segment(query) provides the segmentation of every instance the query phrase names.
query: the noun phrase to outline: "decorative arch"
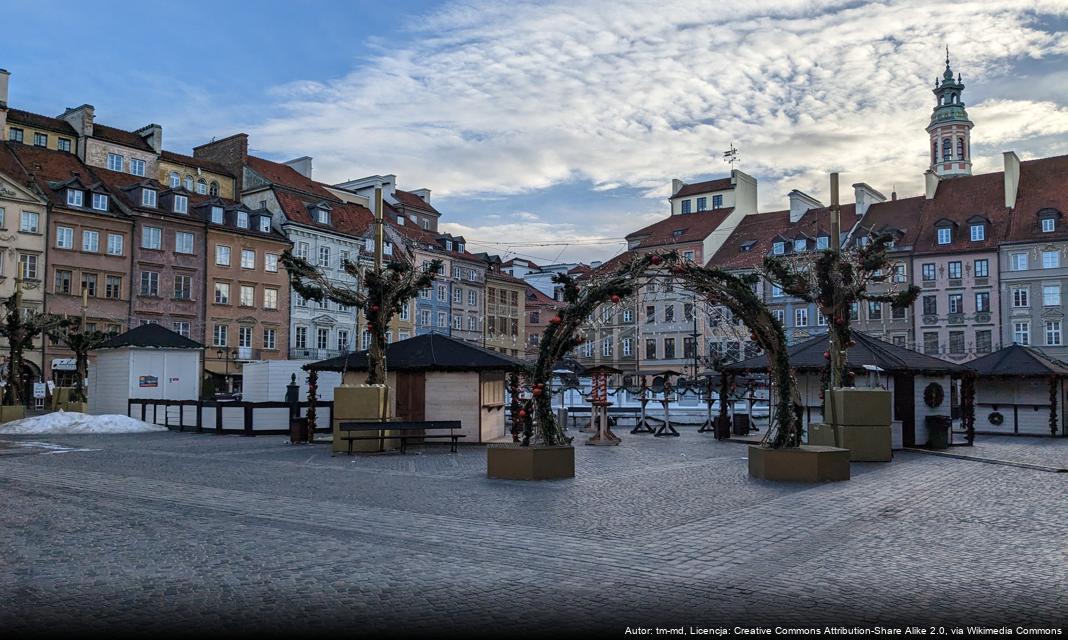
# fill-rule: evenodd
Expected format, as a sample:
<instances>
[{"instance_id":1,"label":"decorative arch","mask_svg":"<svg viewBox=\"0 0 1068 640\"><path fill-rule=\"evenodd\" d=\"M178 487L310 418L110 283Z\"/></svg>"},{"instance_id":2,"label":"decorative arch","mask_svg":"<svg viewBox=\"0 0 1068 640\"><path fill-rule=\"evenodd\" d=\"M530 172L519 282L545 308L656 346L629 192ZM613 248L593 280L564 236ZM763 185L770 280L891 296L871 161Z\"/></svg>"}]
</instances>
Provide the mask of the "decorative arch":
<instances>
[{"instance_id":1,"label":"decorative arch","mask_svg":"<svg viewBox=\"0 0 1068 640\"><path fill-rule=\"evenodd\" d=\"M668 253L653 253L635 256L612 273L582 286L567 274L556 274L553 281L563 286L563 296L566 304L550 322L542 337L539 355L531 373L531 384L535 388L533 410L521 418L524 446L529 446L535 436L545 445L561 445L570 442L557 422L551 403L551 395L548 391L554 365L582 342L579 332L582 325L600 305L632 295L646 282L666 274L681 281L686 287L712 304L724 305L750 329L753 338L768 354L770 380L774 387L772 434L767 441L772 448L795 447L801 445L800 399L789 364L786 339L782 326L756 294L753 285L760 280L757 274L740 276L721 270L702 267L686 260L675 251Z\"/></svg>"}]
</instances>

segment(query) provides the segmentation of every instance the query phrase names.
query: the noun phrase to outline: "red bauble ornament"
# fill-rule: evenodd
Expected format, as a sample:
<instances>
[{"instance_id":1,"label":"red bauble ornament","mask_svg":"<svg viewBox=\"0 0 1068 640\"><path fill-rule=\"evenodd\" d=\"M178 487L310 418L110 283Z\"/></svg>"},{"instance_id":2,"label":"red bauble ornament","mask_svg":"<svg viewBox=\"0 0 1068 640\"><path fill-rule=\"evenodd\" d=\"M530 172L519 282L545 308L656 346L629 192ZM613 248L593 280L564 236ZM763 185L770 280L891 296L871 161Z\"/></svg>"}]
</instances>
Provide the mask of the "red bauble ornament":
<instances>
[{"instance_id":1,"label":"red bauble ornament","mask_svg":"<svg viewBox=\"0 0 1068 640\"><path fill-rule=\"evenodd\" d=\"M847 323L846 322L844 318L838 317L835 321L836 325L839 326L843 326Z\"/></svg>"},{"instance_id":2,"label":"red bauble ornament","mask_svg":"<svg viewBox=\"0 0 1068 640\"><path fill-rule=\"evenodd\" d=\"M536 387L532 390L532 395L535 397L539 397L543 392L542 388Z\"/></svg>"},{"instance_id":3,"label":"red bauble ornament","mask_svg":"<svg viewBox=\"0 0 1068 640\"><path fill-rule=\"evenodd\" d=\"M550 320L551 324L558 325L562 322L562 318L558 316L555 316Z\"/></svg>"},{"instance_id":4,"label":"red bauble ornament","mask_svg":"<svg viewBox=\"0 0 1068 640\"><path fill-rule=\"evenodd\" d=\"M611 297L611 301L616 304L618 304L619 303L621 299L619 295L612 295Z\"/></svg>"},{"instance_id":5,"label":"red bauble ornament","mask_svg":"<svg viewBox=\"0 0 1068 640\"><path fill-rule=\"evenodd\" d=\"M528 413L524 410L522 409L518 412L518 416L521 418L525 418L527 414Z\"/></svg>"},{"instance_id":6,"label":"red bauble ornament","mask_svg":"<svg viewBox=\"0 0 1068 640\"><path fill-rule=\"evenodd\" d=\"M655 265L659 265L663 262L663 258L659 255L655 254L651 256L650 260L651 264Z\"/></svg>"},{"instance_id":7,"label":"red bauble ornament","mask_svg":"<svg viewBox=\"0 0 1068 640\"><path fill-rule=\"evenodd\" d=\"M752 341L757 341L758 339L757 333L753 332L750 337Z\"/></svg>"},{"instance_id":8,"label":"red bauble ornament","mask_svg":"<svg viewBox=\"0 0 1068 640\"><path fill-rule=\"evenodd\" d=\"M823 353L825 359L829 360L831 356L829 351L825 351L824 354Z\"/></svg>"},{"instance_id":9,"label":"red bauble ornament","mask_svg":"<svg viewBox=\"0 0 1068 640\"><path fill-rule=\"evenodd\" d=\"M381 310L379 305L374 305L370 307L370 311L373 313L377 313Z\"/></svg>"}]
</instances>

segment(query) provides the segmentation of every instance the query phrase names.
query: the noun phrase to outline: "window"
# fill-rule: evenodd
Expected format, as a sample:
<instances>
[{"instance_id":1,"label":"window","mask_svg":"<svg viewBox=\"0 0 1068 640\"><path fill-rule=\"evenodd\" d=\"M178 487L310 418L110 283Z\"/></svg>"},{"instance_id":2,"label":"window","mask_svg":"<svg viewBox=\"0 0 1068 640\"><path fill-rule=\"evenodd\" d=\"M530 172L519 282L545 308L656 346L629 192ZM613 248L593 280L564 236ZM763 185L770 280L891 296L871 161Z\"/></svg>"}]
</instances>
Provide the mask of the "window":
<instances>
[{"instance_id":1,"label":"window","mask_svg":"<svg viewBox=\"0 0 1068 640\"><path fill-rule=\"evenodd\" d=\"M924 344L924 353L928 355L938 355L940 350L938 333L932 332L926 332L923 334Z\"/></svg>"},{"instance_id":2,"label":"window","mask_svg":"<svg viewBox=\"0 0 1068 640\"><path fill-rule=\"evenodd\" d=\"M893 274L893 282L898 283L907 283L907 278L906 267L904 263L900 263L892 266Z\"/></svg>"},{"instance_id":3,"label":"window","mask_svg":"<svg viewBox=\"0 0 1068 640\"><path fill-rule=\"evenodd\" d=\"M440 328L445 328L447 325L447 314L443 312L438 312L437 317L437 326Z\"/></svg>"},{"instance_id":4,"label":"window","mask_svg":"<svg viewBox=\"0 0 1068 640\"><path fill-rule=\"evenodd\" d=\"M796 239L794 242L794 252L804 252L807 248L807 241L804 239Z\"/></svg>"},{"instance_id":5,"label":"window","mask_svg":"<svg viewBox=\"0 0 1068 640\"><path fill-rule=\"evenodd\" d=\"M723 195L712 195L712 209L718 209L722 207L723 199Z\"/></svg>"},{"instance_id":6,"label":"window","mask_svg":"<svg viewBox=\"0 0 1068 640\"><path fill-rule=\"evenodd\" d=\"M675 338L664 338L664 359L675 359Z\"/></svg>"},{"instance_id":7,"label":"window","mask_svg":"<svg viewBox=\"0 0 1068 640\"><path fill-rule=\"evenodd\" d=\"M453 303L458 304L463 304L463 289L459 287L455 287L453 291Z\"/></svg>"},{"instance_id":8,"label":"window","mask_svg":"<svg viewBox=\"0 0 1068 640\"><path fill-rule=\"evenodd\" d=\"M1029 287L1017 287L1013 289L1013 308L1025 308L1029 306Z\"/></svg>"},{"instance_id":9,"label":"window","mask_svg":"<svg viewBox=\"0 0 1068 640\"><path fill-rule=\"evenodd\" d=\"M69 153L71 150L71 140L67 138L59 138L57 145L58 150Z\"/></svg>"},{"instance_id":10,"label":"window","mask_svg":"<svg viewBox=\"0 0 1068 640\"><path fill-rule=\"evenodd\" d=\"M184 214L188 212L188 197L180 195L175 195L173 202L173 212L178 213Z\"/></svg>"},{"instance_id":11,"label":"window","mask_svg":"<svg viewBox=\"0 0 1068 640\"><path fill-rule=\"evenodd\" d=\"M117 299L121 298L121 294L122 278L119 276L112 276L110 275L105 277L105 298L113 299Z\"/></svg>"},{"instance_id":12,"label":"window","mask_svg":"<svg viewBox=\"0 0 1068 640\"><path fill-rule=\"evenodd\" d=\"M307 349L307 327L296 327L295 332L295 347L299 349Z\"/></svg>"},{"instance_id":13,"label":"window","mask_svg":"<svg viewBox=\"0 0 1068 640\"><path fill-rule=\"evenodd\" d=\"M72 272L68 270L60 270L56 269L55 273L54 292L61 294L71 294Z\"/></svg>"},{"instance_id":14,"label":"window","mask_svg":"<svg viewBox=\"0 0 1068 640\"><path fill-rule=\"evenodd\" d=\"M816 240L816 246L817 250L824 250L829 248L829 236L819 236Z\"/></svg>"},{"instance_id":15,"label":"window","mask_svg":"<svg viewBox=\"0 0 1068 640\"><path fill-rule=\"evenodd\" d=\"M47 141L48 137L46 134L34 132L34 146L47 147Z\"/></svg>"},{"instance_id":16,"label":"window","mask_svg":"<svg viewBox=\"0 0 1068 640\"><path fill-rule=\"evenodd\" d=\"M264 329L263 334L263 349L276 349L276 329Z\"/></svg>"},{"instance_id":17,"label":"window","mask_svg":"<svg viewBox=\"0 0 1068 640\"><path fill-rule=\"evenodd\" d=\"M651 360L656 358L657 347L657 343L656 339L649 338L651 339L646 339L645 348L645 358Z\"/></svg>"},{"instance_id":18,"label":"window","mask_svg":"<svg viewBox=\"0 0 1068 640\"><path fill-rule=\"evenodd\" d=\"M196 193L203 195L207 193L207 181L203 178L197 179L196 188Z\"/></svg>"},{"instance_id":19,"label":"window","mask_svg":"<svg viewBox=\"0 0 1068 640\"><path fill-rule=\"evenodd\" d=\"M931 263L923 263L921 269L921 274L922 280L926 282L933 281L936 279L936 273L935 264Z\"/></svg>"},{"instance_id":20,"label":"window","mask_svg":"<svg viewBox=\"0 0 1068 640\"><path fill-rule=\"evenodd\" d=\"M950 279L962 279L962 262L958 261L952 261L948 263L948 271Z\"/></svg>"},{"instance_id":21,"label":"window","mask_svg":"<svg viewBox=\"0 0 1068 640\"><path fill-rule=\"evenodd\" d=\"M213 346L220 347L224 347L228 346L228 326L226 325L215 324L213 330Z\"/></svg>"},{"instance_id":22,"label":"window","mask_svg":"<svg viewBox=\"0 0 1068 640\"><path fill-rule=\"evenodd\" d=\"M419 312L418 321L418 325L423 326L431 326L431 311L422 308Z\"/></svg>"},{"instance_id":23,"label":"window","mask_svg":"<svg viewBox=\"0 0 1068 640\"><path fill-rule=\"evenodd\" d=\"M318 265L321 267L330 267L330 247L326 246L321 246L318 250Z\"/></svg>"},{"instance_id":24,"label":"window","mask_svg":"<svg viewBox=\"0 0 1068 640\"><path fill-rule=\"evenodd\" d=\"M1011 271L1023 271L1028 270L1028 255L1025 253L1015 253L1010 256Z\"/></svg>"},{"instance_id":25,"label":"window","mask_svg":"<svg viewBox=\"0 0 1068 640\"><path fill-rule=\"evenodd\" d=\"M1059 252L1054 250L1052 251L1042 251L1042 268L1045 269L1059 268Z\"/></svg>"},{"instance_id":26,"label":"window","mask_svg":"<svg viewBox=\"0 0 1068 640\"><path fill-rule=\"evenodd\" d=\"M687 214L691 213L691 209L692 201L688 199L681 201L681 213Z\"/></svg>"},{"instance_id":27,"label":"window","mask_svg":"<svg viewBox=\"0 0 1068 640\"><path fill-rule=\"evenodd\" d=\"M307 260L309 255L309 244L306 242L297 242L296 253L297 257L302 259Z\"/></svg>"},{"instance_id":28,"label":"window","mask_svg":"<svg viewBox=\"0 0 1068 640\"><path fill-rule=\"evenodd\" d=\"M119 256L123 255L124 237L120 234L109 233L108 238L107 253L110 255L115 255Z\"/></svg>"},{"instance_id":29,"label":"window","mask_svg":"<svg viewBox=\"0 0 1068 640\"><path fill-rule=\"evenodd\" d=\"M984 313L990 311L990 292L977 292L975 295L975 309L977 313Z\"/></svg>"},{"instance_id":30,"label":"window","mask_svg":"<svg viewBox=\"0 0 1068 640\"><path fill-rule=\"evenodd\" d=\"M173 323L173 328L174 332L185 337L189 337L190 331L190 323L186 321L178 321Z\"/></svg>"},{"instance_id":31,"label":"window","mask_svg":"<svg viewBox=\"0 0 1068 640\"><path fill-rule=\"evenodd\" d=\"M1043 298L1043 306L1060 306L1061 302L1061 284L1049 284L1042 286Z\"/></svg>"},{"instance_id":32,"label":"window","mask_svg":"<svg viewBox=\"0 0 1068 640\"><path fill-rule=\"evenodd\" d=\"M342 351L347 351L350 349L349 338L349 332L346 330L339 329L337 333L337 350Z\"/></svg>"},{"instance_id":33,"label":"window","mask_svg":"<svg viewBox=\"0 0 1068 640\"><path fill-rule=\"evenodd\" d=\"M947 227L937 228L937 244L942 245L950 244L951 240L951 228Z\"/></svg>"},{"instance_id":34,"label":"window","mask_svg":"<svg viewBox=\"0 0 1068 640\"><path fill-rule=\"evenodd\" d=\"M219 191L220 187L218 181L212 181L209 186L208 193L210 196L215 197L219 196Z\"/></svg>"},{"instance_id":35,"label":"window","mask_svg":"<svg viewBox=\"0 0 1068 640\"><path fill-rule=\"evenodd\" d=\"M15 127L9 127L9 140L15 142L22 143L24 139L24 134L23 129Z\"/></svg>"},{"instance_id":36,"label":"window","mask_svg":"<svg viewBox=\"0 0 1068 640\"><path fill-rule=\"evenodd\" d=\"M99 239L100 235L98 231L84 230L83 232L82 245L82 251L86 252L95 253L99 253Z\"/></svg>"},{"instance_id":37,"label":"window","mask_svg":"<svg viewBox=\"0 0 1068 640\"><path fill-rule=\"evenodd\" d=\"M785 242L775 242L773 245L773 255L783 255L785 252Z\"/></svg>"},{"instance_id":38,"label":"window","mask_svg":"<svg viewBox=\"0 0 1068 640\"><path fill-rule=\"evenodd\" d=\"M329 213L327 210L319 208L320 209L316 209L316 219L318 223L326 225L330 225L330 220Z\"/></svg>"},{"instance_id":39,"label":"window","mask_svg":"<svg viewBox=\"0 0 1068 640\"><path fill-rule=\"evenodd\" d=\"M211 209L210 219L213 224L224 224L224 209L220 206L212 206Z\"/></svg>"},{"instance_id":40,"label":"window","mask_svg":"<svg viewBox=\"0 0 1068 640\"><path fill-rule=\"evenodd\" d=\"M24 254L19 254L19 262L23 279L37 279L37 271L38 259L36 255Z\"/></svg>"},{"instance_id":41,"label":"window","mask_svg":"<svg viewBox=\"0 0 1068 640\"><path fill-rule=\"evenodd\" d=\"M245 229L249 228L249 216L247 212L243 211L238 211L236 215L236 222L238 227Z\"/></svg>"},{"instance_id":42,"label":"window","mask_svg":"<svg viewBox=\"0 0 1068 640\"><path fill-rule=\"evenodd\" d=\"M976 331L976 353L981 354L991 353L992 349L992 331L987 330Z\"/></svg>"},{"instance_id":43,"label":"window","mask_svg":"<svg viewBox=\"0 0 1068 640\"><path fill-rule=\"evenodd\" d=\"M783 297L784 293L782 288L776 284L772 284L772 297L775 298Z\"/></svg>"},{"instance_id":44,"label":"window","mask_svg":"<svg viewBox=\"0 0 1068 640\"><path fill-rule=\"evenodd\" d=\"M215 260L216 264L220 266L230 266L231 247L224 245L216 245Z\"/></svg>"},{"instance_id":45,"label":"window","mask_svg":"<svg viewBox=\"0 0 1068 640\"><path fill-rule=\"evenodd\" d=\"M229 304L230 290L230 283L216 282L214 286L214 302L217 304Z\"/></svg>"},{"instance_id":46,"label":"window","mask_svg":"<svg viewBox=\"0 0 1068 640\"><path fill-rule=\"evenodd\" d=\"M974 274L976 278L985 278L989 276L989 261L986 259L978 259L974 261Z\"/></svg>"},{"instance_id":47,"label":"window","mask_svg":"<svg viewBox=\"0 0 1068 640\"><path fill-rule=\"evenodd\" d=\"M923 296L922 301L922 311L924 315L937 315L937 296L930 295L928 296Z\"/></svg>"},{"instance_id":48,"label":"window","mask_svg":"<svg viewBox=\"0 0 1068 640\"><path fill-rule=\"evenodd\" d=\"M621 342L621 351L623 356L628 357L632 355L632 338L624 338Z\"/></svg>"},{"instance_id":49,"label":"window","mask_svg":"<svg viewBox=\"0 0 1068 640\"><path fill-rule=\"evenodd\" d=\"M92 209L100 211L108 211L108 195L93 193L92 196Z\"/></svg>"},{"instance_id":50,"label":"window","mask_svg":"<svg viewBox=\"0 0 1068 640\"><path fill-rule=\"evenodd\" d=\"M1041 221L1041 229L1043 233L1049 233L1055 231L1055 219L1051 217L1049 218L1043 218Z\"/></svg>"},{"instance_id":51,"label":"window","mask_svg":"<svg viewBox=\"0 0 1068 640\"><path fill-rule=\"evenodd\" d=\"M259 216L259 231L262 233L270 233L271 229L271 218L268 216Z\"/></svg>"},{"instance_id":52,"label":"window","mask_svg":"<svg viewBox=\"0 0 1068 640\"><path fill-rule=\"evenodd\" d=\"M970 225L970 237L971 241L981 241L985 239L985 224L980 223Z\"/></svg>"},{"instance_id":53,"label":"window","mask_svg":"<svg viewBox=\"0 0 1068 640\"><path fill-rule=\"evenodd\" d=\"M56 247L63 249L73 249L73 229L68 227L58 226L56 228Z\"/></svg>"},{"instance_id":54,"label":"window","mask_svg":"<svg viewBox=\"0 0 1068 640\"><path fill-rule=\"evenodd\" d=\"M1047 346L1058 346L1062 345L1062 341L1061 320L1051 320L1045 322L1045 342Z\"/></svg>"},{"instance_id":55,"label":"window","mask_svg":"<svg viewBox=\"0 0 1068 640\"><path fill-rule=\"evenodd\" d=\"M141 271L141 285L140 294L143 296L147 296L158 297L159 293L159 273L150 271Z\"/></svg>"},{"instance_id":56,"label":"window","mask_svg":"<svg viewBox=\"0 0 1068 640\"><path fill-rule=\"evenodd\" d=\"M439 284L437 288L437 300L441 302L448 302L448 294L447 285Z\"/></svg>"},{"instance_id":57,"label":"window","mask_svg":"<svg viewBox=\"0 0 1068 640\"><path fill-rule=\"evenodd\" d=\"M185 190L192 192L194 188L194 178L190 175L185 175L183 182Z\"/></svg>"},{"instance_id":58,"label":"window","mask_svg":"<svg viewBox=\"0 0 1068 640\"><path fill-rule=\"evenodd\" d=\"M1013 322L1013 337L1014 343L1025 346L1030 344L1030 322Z\"/></svg>"},{"instance_id":59,"label":"window","mask_svg":"<svg viewBox=\"0 0 1068 640\"><path fill-rule=\"evenodd\" d=\"M241 268L248 269L255 269L255 250L243 249L241 253Z\"/></svg>"},{"instance_id":60,"label":"window","mask_svg":"<svg viewBox=\"0 0 1068 640\"><path fill-rule=\"evenodd\" d=\"M895 307L891 306L891 315L892 319L897 320L901 320L906 319L906 307Z\"/></svg>"},{"instance_id":61,"label":"window","mask_svg":"<svg viewBox=\"0 0 1068 640\"><path fill-rule=\"evenodd\" d=\"M192 280L191 276L178 274L180 275L175 275L174 286L174 298L178 300L191 300Z\"/></svg>"},{"instance_id":62,"label":"window","mask_svg":"<svg viewBox=\"0 0 1068 640\"><path fill-rule=\"evenodd\" d=\"M240 306L245 307L255 307L255 286L243 285L240 288Z\"/></svg>"},{"instance_id":63,"label":"window","mask_svg":"<svg viewBox=\"0 0 1068 640\"><path fill-rule=\"evenodd\" d=\"M949 354L962 355L965 351L965 340L963 331L951 331L949 334Z\"/></svg>"},{"instance_id":64,"label":"window","mask_svg":"<svg viewBox=\"0 0 1068 640\"><path fill-rule=\"evenodd\" d=\"M849 315L851 321L855 321L859 319L859 303L853 302L850 306L850 317Z\"/></svg>"},{"instance_id":65,"label":"window","mask_svg":"<svg viewBox=\"0 0 1068 640\"><path fill-rule=\"evenodd\" d=\"M124 159L122 155L113 153L108 153L107 156L106 165L109 170L116 171L123 171Z\"/></svg>"},{"instance_id":66,"label":"window","mask_svg":"<svg viewBox=\"0 0 1068 640\"><path fill-rule=\"evenodd\" d=\"M266 253L264 257L265 263L265 271L270 272L277 272L278 268L278 256L275 254Z\"/></svg>"},{"instance_id":67,"label":"window","mask_svg":"<svg viewBox=\"0 0 1068 640\"><path fill-rule=\"evenodd\" d=\"M959 314L963 313L963 294L949 294L948 299L948 306L949 314Z\"/></svg>"},{"instance_id":68,"label":"window","mask_svg":"<svg viewBox=\"0 0 1068 640\"><path fill-rule=\"evenodd\" d=\"M947 137L942 139L942 148L943 162L948 162L952 160L952 143L951 138Z\"/></svg>"},{"instance_id":69,"label":"window","mask_svg":"<svg viewBox=\"0 0 1068 640\"><path fill-rule=\"evenodd\" d=\"M808 308L799 308L794 310L795 311L794 326L797 327L804 327L808 326Z\"/></svg>"},{"instance_id":70,"label":"window","mask_svg":"<svg viewBox=\"0 0 1068 640\"><path fill-rule=\"evenodd\" d=\"M607 336L602 339L602 356L607 357L611 357L613 354L613 339L611 336Z\"/></svg>"},{"instance_id":71,"label":"window","mask_svg":"<svg viewBox=\"0 0 1068 640\"><path fill-rule=\"evenodd\" d=\"M131 159L130 164L130 174L143 177L146 175L146 164L144 160L136 159Z\"/></svg>"},{"instance_id":72,"label":"window","mask_svg":"<svg viewBox=\"0 0 1068 640\"><path fill-rule=\"evenodd\" d=\"M666 304L664 310L664 321L668 323L675 321L674 314L674 304Z\"/></svg>"},{"instance_id":73,"label":"window","mask_svg":"<svg viewBox=\"0 0 1068 640\"><path fill-rule=\"evenodd\" d=\"M268 309L273 310L278 308L277 298L278 300L278 290L273 288L264 288L264 309Z\"/></svg>"},{"instance_id":74,"label":"window","mask_svg":"<svg viewBox=\"0 0 1068 640\"><path fill-rule=\"evenodd\" d=\"M172 171L169 175L169 180L168 180L170 188L178 188L181 183L181 178L177 172Z\"/></svg>"},{"instance_id":75,"label":"window","mask_svg":"<svg viewBox=\"0 0 1068 640\"><path fill-rule=\"evenodd\" d=\"M468 306L476 306L478 303L478 293L476 289L469 289L467 299L468 297Z\"/></svg>"},{"instance_id":76,"label":"window","mask_svg":"<svg viewBox=\"0 0 1068 640\"><path fill-rule=\"evenodd\" d=\"M645 309L646 309L646 316L645 323L655 323L655 305L647 305Z\"/></svg>"},{"instance_id":77,"label":"window","mask_svg":"<svg viewBox=\"0 0 1068 640\"><path fill-rule=\"evenodd\" d=\"M294 292L293 297L293 302L296 307L307 307L307 301L298 293Z\"/></svg>"},{"instance_id":78,"label":"window","mask_svg":"<svg viewBox=\"0 0 1068 640\"><path fill-rule=\"evenodd\" d=\"M149 207L156 207L157 203L157 192L152 189L142 189L142 205Z\"/></svg>"},{"instance_id":79,"label":"window","mask_svg":"<svg viewBox=\"0 0 1068 640\"><path fill-rule=\"evenodd\" d=\"M144 227L142 237L142 247L148 249L153 249L157 250L161 249L161 240L162 232L161 228L153 227Z\"/></svg>"},{"instance_id":80,"label":"window","mask_svg":"<svg viewBox=\"0 0 1068 640\"><path fill-rule=\"evenodd\" d=\"M21 215L20 228L20 232L39 233L39 214L35 212L23 211ZM82 192L76 192L80 194Z\"/></svg>"},{"instance_id":81,"label":"window","mask_svg":"<svg viewBox=\"0 0 1068 640\"><path fill-rule=\"evenodd\" d=\"M882 303L877 301L868 301L868 320L882 320Z\"/></svg>"},{"instance_id":82,"label":"window","mask_svg":"<svg viewBox=\"0 0 1068 640\"><path fill-rule=\"evenodd\" d=\"M193 254L194 234L190 232L175 232L175 250L177 253L188 254Z\"/></svg>"}]
</instances>

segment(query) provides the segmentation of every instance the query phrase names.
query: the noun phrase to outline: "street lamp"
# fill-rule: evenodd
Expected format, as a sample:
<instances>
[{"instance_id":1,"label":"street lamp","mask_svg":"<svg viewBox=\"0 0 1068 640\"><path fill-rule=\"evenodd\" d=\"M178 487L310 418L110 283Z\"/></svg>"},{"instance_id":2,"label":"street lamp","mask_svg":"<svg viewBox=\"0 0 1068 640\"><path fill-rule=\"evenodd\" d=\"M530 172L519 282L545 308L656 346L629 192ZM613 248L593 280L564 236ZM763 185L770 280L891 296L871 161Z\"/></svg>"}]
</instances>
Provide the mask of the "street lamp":
<instances>
[{"instance_id":1,"label":"street lamp","mask_svg":"<svg viewBox=\"0 0 1068 640\"><path fill-rule=\"evenodd\" d=\"M217 351L217 357L220 359L225 359L225 377L227 385L227 391L228 393L232 392L232 380L229 373L229 363L232 356L236 360L238 353L237 348L231 351L220 347Z\"/></svg>"}]
</instances>

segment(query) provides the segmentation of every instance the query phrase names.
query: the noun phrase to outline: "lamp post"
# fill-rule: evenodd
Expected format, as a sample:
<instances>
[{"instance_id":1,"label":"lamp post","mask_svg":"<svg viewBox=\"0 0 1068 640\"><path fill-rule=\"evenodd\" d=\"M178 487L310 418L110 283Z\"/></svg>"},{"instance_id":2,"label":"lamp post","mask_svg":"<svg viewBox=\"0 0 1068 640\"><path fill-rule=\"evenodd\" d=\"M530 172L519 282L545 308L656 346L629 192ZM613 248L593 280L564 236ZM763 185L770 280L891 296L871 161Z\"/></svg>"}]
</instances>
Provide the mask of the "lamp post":
<instances>
[{"instance_id":1,"label":"lamp post","mask_svg":"<svg viewBox=\"0 0 1068 640\"><path fill-rule=\"evenodd\" d=\"M238 354L237 348L231 351L226 349L221 348L217 350L217 357L220 359L224 359L225 363L225 376L227 392L232 392L232 380L229 373L229 363L232 356L235 360Z\"/></svg>"}]
</instances>

